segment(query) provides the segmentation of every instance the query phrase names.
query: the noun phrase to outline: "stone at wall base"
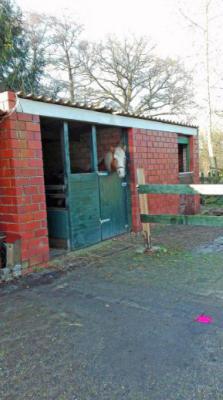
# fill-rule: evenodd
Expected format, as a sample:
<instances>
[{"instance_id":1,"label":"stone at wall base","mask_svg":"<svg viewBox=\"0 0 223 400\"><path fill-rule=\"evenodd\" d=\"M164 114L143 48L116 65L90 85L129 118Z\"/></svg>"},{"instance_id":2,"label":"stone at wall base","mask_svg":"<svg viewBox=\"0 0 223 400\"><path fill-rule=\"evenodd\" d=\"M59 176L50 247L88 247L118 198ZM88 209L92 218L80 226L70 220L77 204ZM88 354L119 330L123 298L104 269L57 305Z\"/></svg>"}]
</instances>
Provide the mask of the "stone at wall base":
<instances>
[{"instance_id":1,"label":"stone at wall base","mask_svg":"<svg viewBox=\"0 0 223 400\"><path fill-rule=\"evenodd\" d=\"M6 267L1 269L0 270L0 281L6 282L12 280L12 275L11 271L12 273L11 269L10 269Z\"/></svg>"},{"instance_id":2,"label":"stone at wall base","mask_svg":"<svg viewBox=\"0 0 223 400\"><path fill-rule=\"evenodd\" d=\"M3 282L7 282L16 278L17 278L21 277L22 273L22 269L20 264L16 264L13 268L7 268L9 267L1 268L0 271L0 281Z\"/></svg>"},{"instance_id":3,"label":"stone at wall base","mask_svg":"<svg viewBox=\"0 0 223 400\"><path fill-rule=\"evenodd\" d=\"M12 269L12 276L15 278L19 278L22 274L21 266L20 264L16 264Z\"/></svg>"}]
</instances>

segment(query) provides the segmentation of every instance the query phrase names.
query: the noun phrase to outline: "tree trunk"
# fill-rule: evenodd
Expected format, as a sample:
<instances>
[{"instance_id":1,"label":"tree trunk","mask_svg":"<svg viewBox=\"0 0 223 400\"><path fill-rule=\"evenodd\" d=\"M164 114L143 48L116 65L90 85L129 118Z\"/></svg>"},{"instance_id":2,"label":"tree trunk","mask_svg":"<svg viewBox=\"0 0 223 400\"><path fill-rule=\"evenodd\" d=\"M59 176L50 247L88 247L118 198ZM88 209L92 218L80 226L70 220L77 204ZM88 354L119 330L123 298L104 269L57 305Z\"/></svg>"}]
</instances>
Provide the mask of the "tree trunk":
<instances>
[{"instance_id":1,"label":"tree trunk","mask_svg":"<svg viewBox=\"0 0 223 400\"><path fill-rule=\"evenodd\" d=\"M208 121L207 140L208 152L210 165L210 169L214 172L217 168L216 161L216 157L214 157L213 145L212 136L213 127L212 114L212 103L210 85L210 62L209 55L210 51L209 46L209 12L210 0L206 0L206 8L205 12L206 12L205 18L206 16L205 24L206 22L205 37L205 52L206 74L207 95L208 107L207 105L208 110Z\"/></svg>"},{"instance_id":2,"label":"tree trunk","mask_svg":"<svg viewBox=\"0 0 223 400\"><path fill-rule=\"evenodd\" d=\"M70 61L70 58L68 53L66 50L67 67L68 74L69 86L70 101L73 102L74 102L74 81L73 76L72 69Z\"/></svg>"}]
</instances>

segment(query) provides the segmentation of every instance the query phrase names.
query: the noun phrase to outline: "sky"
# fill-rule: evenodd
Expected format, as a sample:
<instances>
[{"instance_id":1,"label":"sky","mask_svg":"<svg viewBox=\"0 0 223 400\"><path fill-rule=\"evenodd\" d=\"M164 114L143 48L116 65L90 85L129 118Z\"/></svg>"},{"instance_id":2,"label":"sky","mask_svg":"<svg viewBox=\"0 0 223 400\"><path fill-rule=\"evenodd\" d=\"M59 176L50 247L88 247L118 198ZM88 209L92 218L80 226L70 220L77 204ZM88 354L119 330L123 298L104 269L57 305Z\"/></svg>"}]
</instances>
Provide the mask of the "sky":
<instances>
[{"instance_id":1,"label":"sky","mask_svg":"<svg viewBox=\"0 0 223 400\"><path fill-rule=\"evenodd\" d=\"M129 33L131 34L151 36L158 45L159 52L164 56L171 55L178 55L187 50L188 46L187 38L185 32L178 30L176 36L176 28L178 23L175 8L176 0L137 0L135 3L128 0L113 0L109 2L104 0L30 0L17 0L17 4L21 7L23 11L36 11L49 14L60 15L65 11L72 13L85 27L85 33L86 37L94 40L102 39L105 35L110 33L122 36Z\"/></svg>"},{"instance_id":2,"label":"sky","mask_svg":"<svg viewBox=\"0 0 223 400\"><path fill-rule=\"evenodd\" d=\"M202 104L206 97L206 91L204 69L204 44L204 37L199 29L189 28L188 22L180 15L179 10L180 5L182 5L188 16L197 21L200 25L204 25L204 15L202 11L204 4L204 0L137 0L133 2L126 0L113 0L111 1L99 0L15 0L24 13L32 11L53 15L60 16L65 13L74 16L74 20L84 25L85 29L84 34L86 39L99 41L104 38L106 34L114 34L120 37L130 34L138 36L143 35L150 37L157 45L156 53L162 57L180 57L184 62L186 68L194 74L195 94L198 104ZM218 77L223 75L222 64L223 66L223 54L220 53L222 47L223 37L222 22L223 24L223 0L212 0L213 10L212 20L210 28L211 46L212 51L216 51L216 54L212 54L213 61L211 75L215 76L215 69L218 70ZM216 102L215 108L223 108L222 86L220 92L220 97L215 97ZM206 119L206 113L201 117L202 119Z\"/></svg>"}]
</instances>

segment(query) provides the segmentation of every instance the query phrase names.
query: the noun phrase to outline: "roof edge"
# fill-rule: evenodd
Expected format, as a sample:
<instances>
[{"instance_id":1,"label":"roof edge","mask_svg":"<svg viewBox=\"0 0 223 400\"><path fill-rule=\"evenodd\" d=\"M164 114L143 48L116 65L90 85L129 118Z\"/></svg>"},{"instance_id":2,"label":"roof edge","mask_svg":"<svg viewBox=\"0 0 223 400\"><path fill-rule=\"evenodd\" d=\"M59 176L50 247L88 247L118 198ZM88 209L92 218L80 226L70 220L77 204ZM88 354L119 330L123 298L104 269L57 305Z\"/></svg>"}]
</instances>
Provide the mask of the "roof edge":
<instances>
[{"instance_id":1,"label":"roof edge","mask_svg":"<svg viewBox=\"0 0 223 400\"><path fill-rule=\"evenodd\" d=\"M21 91L16 93L17 97L23 99L52 104L58 105L65 106L77 109L81 109L91 111L96 111L102 113L107 113L112 115L121 116L125 117L138 119L140 120L151 121L180 126L196 129L200 128L197 125L189 124L185 122L176 122L172 120L154 117L148 117L142 114L137 114L126 112L102 105L98 103L88 103L72 102L68 100L60 98L56 99L42 95L36 95L32 93L26 94Z\"/></svg>"}]
</instances>

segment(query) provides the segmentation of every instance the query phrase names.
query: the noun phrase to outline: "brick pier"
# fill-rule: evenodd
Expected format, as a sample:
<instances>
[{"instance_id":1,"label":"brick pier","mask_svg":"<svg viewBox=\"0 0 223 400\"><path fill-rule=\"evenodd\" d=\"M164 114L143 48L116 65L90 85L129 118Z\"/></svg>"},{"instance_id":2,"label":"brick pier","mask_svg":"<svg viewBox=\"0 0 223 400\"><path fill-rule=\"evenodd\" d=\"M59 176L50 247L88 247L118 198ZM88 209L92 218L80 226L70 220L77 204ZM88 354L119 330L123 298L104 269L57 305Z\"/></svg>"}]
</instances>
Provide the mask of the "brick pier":
<instances>
[{"instance_id":1,"label":"brick pier","mask_svg":"<svg viewBox=\"0 0 223 400\"><path fill-rule=\"evenodd\" d=\"M43 170L42 152L39 116L14 112L0 124L0 231L6 232L9 237L15 235L21 239L21 251L23 267L31 266L41 264L47 261L49 256L49 250L47 232L47 225ZM0 93L0 109L9 110L15 105L16 98L14 93L10 92Z\"/></svg>"}]
</instances>

